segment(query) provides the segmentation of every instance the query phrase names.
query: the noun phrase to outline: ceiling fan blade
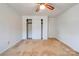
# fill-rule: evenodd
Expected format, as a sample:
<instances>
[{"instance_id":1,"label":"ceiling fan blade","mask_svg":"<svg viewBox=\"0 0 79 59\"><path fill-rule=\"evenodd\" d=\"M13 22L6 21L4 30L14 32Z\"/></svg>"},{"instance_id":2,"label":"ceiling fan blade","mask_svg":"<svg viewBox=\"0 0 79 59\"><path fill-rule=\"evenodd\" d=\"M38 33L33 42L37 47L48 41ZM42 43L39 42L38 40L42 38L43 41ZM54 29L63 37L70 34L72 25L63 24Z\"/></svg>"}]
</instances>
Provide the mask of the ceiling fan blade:
<instances>
[{"instance_id":1,"label":"ceiling fan blade","mask_svg":"<svg viewBox=\"0 0 79 59\"><path fill-rule=\"evenodd\" d=\"M36 10L34 11L39 12L40 8L40 7L39 3L36 7Z\"/></svg>"},{"instance_id":2,"label":"ceiling fan blade","mask_svg":"<svg viewBox=\"0 0 79 59\"><path fill-rule=\"evenodd\" d=\"M55 8L49 4L45 3L45 7L50 10L53 10Z\"/></svg>"}]
</instances>

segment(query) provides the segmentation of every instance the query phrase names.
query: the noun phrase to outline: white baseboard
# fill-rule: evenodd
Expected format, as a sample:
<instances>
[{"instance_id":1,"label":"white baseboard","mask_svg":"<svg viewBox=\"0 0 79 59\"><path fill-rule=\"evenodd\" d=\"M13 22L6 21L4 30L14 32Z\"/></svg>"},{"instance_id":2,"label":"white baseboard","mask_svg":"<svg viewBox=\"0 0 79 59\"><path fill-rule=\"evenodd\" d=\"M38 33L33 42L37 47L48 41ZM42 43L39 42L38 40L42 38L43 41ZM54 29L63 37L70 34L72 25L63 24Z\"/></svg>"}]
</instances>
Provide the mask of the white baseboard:
<instances>
[{"instance_id":1,"label":"white baseboard","mask_svg":"<svg viewBox=\"0 0 79 59\"><path fill-rule=\"evenodd\" d=\"M22 40L15 40L17 41L6 48L1 51L0 50L0 54L1 54L7 50L15 45Z\"/></svg>"},{"instance_id":2,"label":"white baseboard","mask_svg":"<svg viewBox=\"0 0 79 59\"><path fill-rule=\"evenodd\" d=\"M74 51L78 53L79 53L79 51L78 51L75 49L69 44L67 43L69 42L63 41L65 40L59 37L57 37L55 38L62 42L68 46Z\"/></svg>"}]
</instances>

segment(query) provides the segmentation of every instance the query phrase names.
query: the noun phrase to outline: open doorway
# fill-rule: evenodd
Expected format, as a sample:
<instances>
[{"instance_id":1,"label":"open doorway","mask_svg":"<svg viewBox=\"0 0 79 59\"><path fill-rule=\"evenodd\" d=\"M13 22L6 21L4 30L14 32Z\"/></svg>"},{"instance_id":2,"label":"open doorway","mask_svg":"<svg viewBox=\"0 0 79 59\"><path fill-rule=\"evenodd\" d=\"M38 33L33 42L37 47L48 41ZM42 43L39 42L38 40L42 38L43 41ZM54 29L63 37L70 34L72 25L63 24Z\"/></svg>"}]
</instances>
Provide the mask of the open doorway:
<instances>
[{"instance_id":1,"label":"open doorway","mask_svg":"<svg viewBox=\"0 0 79 59\"><path fill-rule=\"evenodd\" d=\"M41 41L43 38L43 19L41 19Z\"/></svg>"},{"instance_id":2,"label":"open doorway","mask_svg":"<svg viewBox=\"0 0 79 59\"><path fill-rule=\"evenodd\" d=\"M26 23L27 27L27 39L32 39L32 19L27 19L26 21L27 25Z\"/></svg>"}]
</instances>

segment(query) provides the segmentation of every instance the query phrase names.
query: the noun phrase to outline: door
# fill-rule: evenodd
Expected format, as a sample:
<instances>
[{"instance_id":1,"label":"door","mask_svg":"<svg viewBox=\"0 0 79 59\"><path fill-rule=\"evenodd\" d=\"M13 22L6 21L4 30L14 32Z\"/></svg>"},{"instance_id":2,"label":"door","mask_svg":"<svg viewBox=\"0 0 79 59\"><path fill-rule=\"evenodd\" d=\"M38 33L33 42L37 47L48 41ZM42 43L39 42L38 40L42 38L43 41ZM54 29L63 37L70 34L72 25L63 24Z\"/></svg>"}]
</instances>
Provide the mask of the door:
<instances>
[{"instance_id":1,"label":"door","mask_svg":"<svg viewBox=\"0 0 79 59\"><path fill-rule=\"evenodd\" d=\"M27 25L27 39L32 39L32 19L27 19L27 23L26 21Z\"/></svg>"},{"instance_id":2,"label":"door","mask_svg":"<svg viewBox=\"0 0 79 59\"><path fill-rule=\"evenodd\" d=\"M41 19L37 17L34 17L32 21L32 39L41 39Z\"/></svg>"}]
</instances>

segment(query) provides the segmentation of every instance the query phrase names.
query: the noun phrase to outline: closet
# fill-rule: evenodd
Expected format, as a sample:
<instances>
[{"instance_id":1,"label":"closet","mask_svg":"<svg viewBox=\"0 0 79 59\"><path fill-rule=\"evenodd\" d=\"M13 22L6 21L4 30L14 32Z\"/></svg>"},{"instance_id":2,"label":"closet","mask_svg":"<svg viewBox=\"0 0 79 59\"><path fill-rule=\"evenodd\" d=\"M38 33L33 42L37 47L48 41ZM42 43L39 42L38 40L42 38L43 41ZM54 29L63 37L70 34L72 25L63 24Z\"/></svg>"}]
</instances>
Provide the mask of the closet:
<instances>
[{"instance_id":1,"label":"closet","mask_svg":"<svg viewBox=\"0 0 79 59\"><path fill-rule=\"evenodd\" d=\"M48 29L48 24L47 17L45 16L26 16L28 17L24 17L23 20L23 39L28 39L37 40L41 39L39 40L44 40L48 38L48 31L47 27Z\"/></svg>"}]
</instances>

